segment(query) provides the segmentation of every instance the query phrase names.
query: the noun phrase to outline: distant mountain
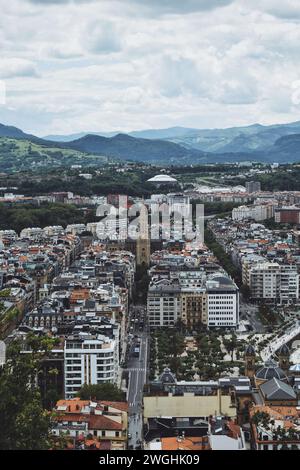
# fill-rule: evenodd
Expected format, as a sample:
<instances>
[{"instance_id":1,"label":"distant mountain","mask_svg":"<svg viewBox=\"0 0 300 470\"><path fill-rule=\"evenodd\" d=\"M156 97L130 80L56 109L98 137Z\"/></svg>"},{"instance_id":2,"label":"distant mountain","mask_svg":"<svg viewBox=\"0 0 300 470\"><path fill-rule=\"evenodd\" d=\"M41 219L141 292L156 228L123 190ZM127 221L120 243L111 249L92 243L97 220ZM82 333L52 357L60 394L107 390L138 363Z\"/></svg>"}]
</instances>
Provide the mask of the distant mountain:
<instances>
[{"instance_id":1,"label":"distant mountain","mask_svg":"<svg viewBox=\"0 0 300 470\"><path fill-rule=\"evenodd\" d=\"M26 133L15 127L0 124L0 148L2 139L9 138L18 140L29 141L45 148L45 153L49 154L49 149L73 150L80 152L80 157L83 165L88 165L88 162L97 162L100 156L115 158L125 161L130 160L164 165L179 164L223 163L245 161L278 162L291 162L300 161L300 121L294 123L265 126L258 124L248 126L223 129L209 129L199 130L190 128L178 127L140 131L136 131L126 134L110 132L105 135L79 133L67 136L47 136L47 140ZM72 156L68 152L68 165L71 161ZM62 152L63 158L65 159L66 152ZM5 148L2 145L4 158Z\"/></svg>"},{"instance_id":2,"label":"distant mountain","mask_svg":"<svg viewBox=\"0 0 300 470\"><path fill-rule=\"evenodd\" d=\"M190 133L198 132L198 129L193 129L182 127L171 127L173 128L161 129L152 129L128 132L125 134L133 137L158 140L163 139L170 140L177 137L184 136ZM95 135L107 137L112 137L122 132L118 131L104 132L101 131L97 132L83 132L74 134L60 135L47 135L42 139L58 142L68 142L79 139L87 135Z\"/></svg>"},{"instance_id":3,"label":"distant mountain","mask_svg":"<svg viewBox=\"0 0 300 470\"><path fill-rule=\"evenodd\" d=\"M279 154L288 158L292 155L298 160L300 160L300 133L298 134L293 134L282 137L278 139L275 143L273 147L273 152Z\"/></svg>"},{"instance_id":4,"label":"distant mountain","mask_svg":"<svg viewBox=\"0 0 300 470\"><path fill-rule=\"evenodd\" d=\"M0 137L20 138L22 139L30 137L35 137L25 133L23 131L17 128L12 126L8 126L0 123Z\"/></svg>"},{"instance_id":5,"label":"distant mountain","mask_svg":"<svg viewBox=\"0 0 300 470\"><path fill-rule=\"evenodd\" d=\"M48 135L42 138L45 139L43 140L58 142L71 142L71 141L79 139L87 135L96 135L100 136L111 137L119 133L117 132L80 132L82 133L78 133L66 135Z\"/></svg>"},{"instance_id":6,"label":"distant mountain","mask_svg":"<svg viewBox=\"0 0 300 470\"><path fill-rule=\"evenodd\" d=\"M29 140L32 142L48 146L56 146L56 142L46 141L48 140L43 139L31 134L25 133L20 129L12 126L5 125L0 123L0 138L3 137L11 138L16 139Z\"/></svg>"},{"instance_id":7,"label":"distant mountain","mask_svg":"<svg viewBox=\"0 0 300 470\"><path fill-rule=\"evenodd\" d=\"M215 129L201 130L193 132L188 131L185 135L170 138L171 141L188 148L194 148L206 152L221 153L260 152L265 151L271 148L279 138L289 134L293 134L300 130L300 121L294 123L273 125L267 126L263 126L259 124L255 124L250 126L221 129Z\"/></svg>"},{"instance_id":8,"label":"distant mountain","mask_svg":"<svg viewBox=\"0 0 300 470\"><path fill-rule=\"evenodd\" d=\"M198 129L181 127L170 127L172 128L160 129L155 129L135 131L129 132L128 135L139 138L152 139L161 139L170 140L190 135L194 135L194 133L198 133L199 131Z\"/></svg>"},{"instance_id":9,"label":"distant mountain","mask_svg":"<svg viewBox=\"0 0 300 470\"><path fill-rule=\"evenodd\" d=\"M266 126L259 124L221 129L200 129L180 127L173 127L162 129L153 129L138 131L133 131L125 135L140 139L163 140L177 144L189 150L197 150L205 153L218 154L223 154L260 153L264 153L270 151L277 140L284 136L300 132L300 121L292 123L284 124L278 124ZM66 136L46 136L50 141L67 142L79 139L87 135L83 133ZM117 136L118 132L102 133L103 132L95 133L93 132L88 135L100 135L104 137L112 137Z\"/></svg>"},{"instance_id":10,"label":"distant mountain","mask_svg":"<svg viewBox=\"0 0 300 470\"><path fill-rule=\"evenodd\" d=\"M248 153L257 152L264 152L272 147L279 138L283 136L300 132L300 122L296 122L285 124L277 124L268 126L264 126L260 124L255 124L248 126L226 128L224 129L198 129L179 127L130 132L129 135L150 139L161 139L171 141L189 149L201 150L202 152L217 153L239 153L244 152Z\"/></svg>"},{"instance_id":11,"label":"distant mountain","mask_svg":"<svg viewBox=\"0 0 300 470\"><path fill-rule=\"evenodd\" d=\"M106 137L95 135L87 135L81 138L65 144L68 148L72 148L84 152L89 152L116 157L123 160L130 160L161 163L166 163L194 161L203 157L203 153L197 150L191 149L187 149L175 143L163 140L154 140L137 138L124 134L117 134L116 136L110 137Z\"/></svg>"},{"instance_id":12,"label":"distant mountain","mask_svg":"<svg viewBox=\"0 0 300 470\"><path fill-rule=\"evenodd\" d=\"M55 145L47 146L44 140L41 144L27 138L26 139L7 137L0 137L0 172L7 171L13 172L18 171L25 171L29 169L46 169L61 167L69 167L75 164L86 166L101 166L106 164L110 160L108 157L91 154L87 154L76 150Z\"/></svg>"}]
</instances>

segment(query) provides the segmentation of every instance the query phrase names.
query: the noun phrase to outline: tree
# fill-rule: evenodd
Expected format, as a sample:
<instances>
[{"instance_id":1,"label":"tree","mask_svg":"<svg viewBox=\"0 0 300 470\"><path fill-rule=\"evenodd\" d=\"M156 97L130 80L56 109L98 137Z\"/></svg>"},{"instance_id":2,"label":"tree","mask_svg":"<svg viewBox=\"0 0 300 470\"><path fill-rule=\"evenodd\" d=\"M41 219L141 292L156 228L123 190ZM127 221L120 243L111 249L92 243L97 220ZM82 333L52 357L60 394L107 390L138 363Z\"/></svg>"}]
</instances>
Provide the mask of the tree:
<instances>
[{"instance_id":1,"label":"tree","mask_svg":"<svg viewBox=\"0 0 300 470\"><path fill-rule=\"evenodd\" d=\"M105 383L101 384L93 384L89 385L85 383L82 388L79 390L78 395L82 400L99 400L120 401L124 401L125 399L124 393L114 384L110 383Z\"/></svg>"},{"instance_id":2,"label":"tree","mask_svg":"<svg viewBox=\"0 0 300 470\"><path fill-rule=\"evenodd\" d=\"M37 375L39 370L42 357L53 347L54 341L48 338L39 338L31 334L27 336L26 344L29 349L29 353L22 353L22 344L19 339L15 341L8 347L7 354L7 361L2 370L0 376L0 449L47 449L52 446L51 437L51 426L50 422L51 416L49 412L45 411L42 407L40 391L37 385Z\"/></svg>"},{"instance_id":3,"label":"tree","mask_svg":"<svg viewBox=\"0 0 300 470\"><path fill-rule=\"evenodd\" d=\"M229 340L225 339L224 340L224 345L229 353L231 354L231 362L233 362L233 358L234 352L237 347L238 344L236 335L233 332Z\"/></svg>"}]
</instances>

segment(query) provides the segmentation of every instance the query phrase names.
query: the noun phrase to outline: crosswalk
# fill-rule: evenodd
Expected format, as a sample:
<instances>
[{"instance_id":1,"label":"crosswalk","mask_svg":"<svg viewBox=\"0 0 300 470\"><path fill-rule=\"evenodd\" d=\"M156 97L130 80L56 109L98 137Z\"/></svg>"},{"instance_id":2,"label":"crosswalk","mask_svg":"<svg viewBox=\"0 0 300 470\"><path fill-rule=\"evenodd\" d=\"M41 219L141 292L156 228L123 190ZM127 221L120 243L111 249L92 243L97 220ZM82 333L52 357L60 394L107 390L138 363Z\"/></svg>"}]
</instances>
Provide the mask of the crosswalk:
<instances>
[{"instance_id":1,"label":"crosswalk","mask_svg":"<svg viewBox=\"0 0 300 470\"><path fill-rule=\"evenodd\" d=\"M144 368L131 368L126 370L129 372L137 372L135 371L140 372L145 372L146 369Z\"/></svg>"}]
</instances>

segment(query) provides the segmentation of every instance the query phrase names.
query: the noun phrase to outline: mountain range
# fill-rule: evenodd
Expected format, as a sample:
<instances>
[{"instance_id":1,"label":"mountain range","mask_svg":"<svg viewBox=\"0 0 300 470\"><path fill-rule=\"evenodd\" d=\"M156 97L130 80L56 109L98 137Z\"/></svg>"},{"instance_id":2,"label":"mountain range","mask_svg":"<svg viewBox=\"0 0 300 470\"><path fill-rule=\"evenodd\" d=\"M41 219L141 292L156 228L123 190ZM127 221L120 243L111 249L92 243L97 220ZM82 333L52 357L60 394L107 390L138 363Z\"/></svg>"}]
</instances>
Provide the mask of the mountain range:
<instances>
[{"instance_id":1,"label":"mountain range","mask_svg":"<svg viewBox=\"0 0 300 470\"><path fill-rule=\"evenodd\" d=\"M289 162L300 161L300 121L290 123L265 126L260 124L222 129L197 129L181 127L174 127L163 129L154 129L131 132L127 134L116 132L82 133L56 136L51 135L41 138L26 133L15 127L0 124L0 137L28 140L42 146L76 150L84 153L102 155L123 160L143 161L158 164L186 164L249 161L276 162Z\"/></svg>"}]
</instances>

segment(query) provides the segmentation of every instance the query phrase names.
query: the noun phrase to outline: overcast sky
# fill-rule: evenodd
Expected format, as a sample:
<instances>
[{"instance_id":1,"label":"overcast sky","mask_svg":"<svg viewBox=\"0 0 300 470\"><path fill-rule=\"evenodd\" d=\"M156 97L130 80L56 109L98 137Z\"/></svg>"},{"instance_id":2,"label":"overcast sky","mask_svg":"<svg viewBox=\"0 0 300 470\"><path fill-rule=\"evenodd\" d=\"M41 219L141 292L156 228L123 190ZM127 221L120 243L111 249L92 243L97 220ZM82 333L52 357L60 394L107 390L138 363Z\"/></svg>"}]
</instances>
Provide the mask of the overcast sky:
<instances>
[{"instance_id":1,"label":"overcast sky","mask_svg":"<svg viewBox=\"0 0 300 470\"><path fill-rule=\"evenodd\" d=\"M6 104L0 103L0 122L13 125L38 135L54 133L62 134L89 131L130 130L179 126L203 128L236 126L259 122L263 124L300 120L300 0L294 0L26 0L0 0L0 93L6 85Z\"/></svg>"}]
</instances>

